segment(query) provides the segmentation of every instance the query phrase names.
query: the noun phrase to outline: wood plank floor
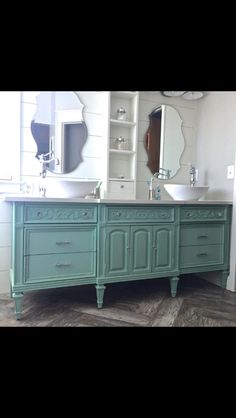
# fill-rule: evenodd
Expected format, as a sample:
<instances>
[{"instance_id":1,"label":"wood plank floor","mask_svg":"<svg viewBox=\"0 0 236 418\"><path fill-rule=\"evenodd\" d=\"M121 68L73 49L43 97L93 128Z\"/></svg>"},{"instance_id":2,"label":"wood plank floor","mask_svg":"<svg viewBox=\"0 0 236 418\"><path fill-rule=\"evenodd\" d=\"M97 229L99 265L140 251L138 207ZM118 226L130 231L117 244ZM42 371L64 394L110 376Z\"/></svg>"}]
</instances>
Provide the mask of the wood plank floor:
<instances>
[{"instance_id":1,"label":"wood plank floor","mask_svg":"<svg viewBox=\"0 0 236 418\"><path fill-rule=\"evenodd\" d=\"M224 290L197 277L185 277L180 280L176 299L171 297L168 279L160 279L107 285L104 298L104 305L103 309L97 309L96 300L95 286L80 286L69 288L53 289L26 293L23 298L22 320L16 321L14 313L14 301L7 295L0 295L0 327L236 327L236 293Z\"/></svg>"}]
</instances>

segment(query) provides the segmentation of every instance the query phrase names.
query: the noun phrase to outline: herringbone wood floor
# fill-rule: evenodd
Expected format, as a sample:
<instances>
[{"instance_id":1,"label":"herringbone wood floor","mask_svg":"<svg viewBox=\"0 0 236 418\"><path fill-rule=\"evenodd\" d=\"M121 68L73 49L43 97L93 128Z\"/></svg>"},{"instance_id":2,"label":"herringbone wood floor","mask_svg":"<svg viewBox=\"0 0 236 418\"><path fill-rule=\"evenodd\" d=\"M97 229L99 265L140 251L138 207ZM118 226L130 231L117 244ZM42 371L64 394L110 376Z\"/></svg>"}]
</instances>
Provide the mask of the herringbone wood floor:
<instances>
[{"instance_id":1,"label":"herringbone wood floor","mask_svg":"<svg viewBox=\"0 0 236 418\"><path fill-rule=\"evenodd\" d=\"M94 286L79 286L71 288L63 288L51 290L37 291L24 294L22 317L20 321L15 321L14 310L14 301L7 295L0 295L0 327L29 327L208 327L236 327L236 293L224 290L197 277L185 277L180 280L176 299L170 296L169 280L165 279L159 279L107 285L104 297L104 305L102 309L97 309L96 300L96 294Z\"/></svg>"}]
</instances>

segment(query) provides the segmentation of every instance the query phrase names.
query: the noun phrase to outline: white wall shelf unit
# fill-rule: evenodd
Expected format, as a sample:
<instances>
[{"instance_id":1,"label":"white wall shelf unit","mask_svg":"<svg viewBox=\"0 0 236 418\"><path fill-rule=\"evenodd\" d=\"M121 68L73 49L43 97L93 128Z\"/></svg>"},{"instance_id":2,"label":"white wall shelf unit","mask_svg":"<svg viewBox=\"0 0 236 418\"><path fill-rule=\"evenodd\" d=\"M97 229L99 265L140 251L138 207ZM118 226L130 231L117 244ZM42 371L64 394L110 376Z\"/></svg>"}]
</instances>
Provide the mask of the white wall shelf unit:
<instances>
[{"instance_id":1,"label":"white wall shelf unit","mask_svg":"<svg viewBox=\"0 0 236 418\"><path fill-rule=\"evenodd\" d=\"M108 161L107 184L107 197L113 199L136 199L136 176L137 154L137 136L138 116L139 92L126 91L114 92L109 92L109 112L108 135ZM119 120L117 111L121 108L125 109L126 114L124 120Z\"/></svg>"}]
</instances>

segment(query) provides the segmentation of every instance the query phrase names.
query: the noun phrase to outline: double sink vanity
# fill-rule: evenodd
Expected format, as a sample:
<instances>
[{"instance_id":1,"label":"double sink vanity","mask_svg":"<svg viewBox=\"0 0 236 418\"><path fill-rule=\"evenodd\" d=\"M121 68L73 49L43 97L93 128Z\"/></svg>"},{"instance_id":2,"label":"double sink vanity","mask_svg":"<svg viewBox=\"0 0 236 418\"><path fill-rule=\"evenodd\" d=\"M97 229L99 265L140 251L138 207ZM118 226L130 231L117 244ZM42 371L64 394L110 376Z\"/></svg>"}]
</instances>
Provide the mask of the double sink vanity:
<instances>
[{"instance_id":1,"label":"double sink vanity","mask_svg":"<svg viewBox=\"0 0 236 418\"><path fill-rule=\"evenodd\" d=\"M12 251L10 277L11 294L14 299L16 318L21 319L23 293L44 289L82 285L95 284L98 308L102 308L106 284L130 281L151 279L169 278L172 298L176 296L179 279L183 275L213 271L221 272L221 286L225 289L229 271L229 259L231 216L232 206L230 202L199 200L209 187L195 187L196 169L190 164L190 186L167 184L166 190L174 200L135 200L136 195L144 195L137 191L137 159L139 155L139 183L145 182L149 184L149 197L154 195L153 180L173 179L189 156L184 155L187 143L182 132L183 119L175 107L162 103L162 99L152 92L151 100L145 100L145 93L139 110L139 92L128 91L114 92L90 92L39 92L32 104L32 116L29 129L24 127L22 135L24 145L24 135L31 135L37 150L36 156L40 169L40 177L38 187L42 197L33 195L36 184L27 185L25 194L4 196L4 200L11 203L13 212L12 233ZM72 179L56 183L52 177L72 173ZM144 164L146 158L152 181L147 182ZM140 120L143 131L143 143L138 140L138 128ZM29 173L29 181L36 178L37 173ZM28 114L29 97L23 101L27 107ZM100 185L103 184L104 193L100 195ZM102 195L108 199L95 199ZM83 113L84 107L87 114L85 119ZM123 117L118 116L122 108ZM71 193L70 197L66 196L67 191ZM46 178L47 171L52 174Z\"/></svg>"},{"instance_id":2,"label":"double sink vanity","mask_svg":"<svg viewBox=\"0 0 236 418\"><path fill-rule=\"evenodd\" d=\"M22 297L25 292L36 290L81 285L95 284L98 308L102 308L105 286L111 283L149 279L169 278L172 298L176 296L178 283L181 275L213 271L221 271L221 286L225 289L229 270L229 260L231 213L232 206L230 202L218 201L166 201L124 200L32 197L26 195L12 196L8 195L3 199L12 203L13 213L11 280L11 294L15 301L16 318L20 319L22 308Z\"/></svg>"}]
</instances>

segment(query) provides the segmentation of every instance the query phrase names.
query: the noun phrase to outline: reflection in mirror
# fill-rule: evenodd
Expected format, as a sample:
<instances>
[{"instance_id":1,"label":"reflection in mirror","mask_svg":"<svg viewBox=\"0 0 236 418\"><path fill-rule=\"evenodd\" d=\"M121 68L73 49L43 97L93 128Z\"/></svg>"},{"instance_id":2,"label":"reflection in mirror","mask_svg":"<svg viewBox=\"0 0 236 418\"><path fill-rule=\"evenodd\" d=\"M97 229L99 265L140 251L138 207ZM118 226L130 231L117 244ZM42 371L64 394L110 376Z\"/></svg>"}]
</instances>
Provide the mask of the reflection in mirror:
<instances>
[{"instance_id":1,"label":"reflection in mirror","mask_svg":"<svg viewBox=\"0 0 236 418\"><path fill-rule=\"evenodd\" d=\"M45 163L47 169L51 172L57 174L69 173L76 169L79 164L83 161L82 154L82 150L87 138L87 128L82 116L83 105L80 101L79 96L74 92L41 92L37 97L37 110L31 123L31 132L37 145L37 151L36 158Z\"/></svg>"},{"instance_id":2,"label":"reflection in mirror","mask_svg":"<svg viewBox=\"0 0 236 418\"><path fill-rule=\"evenodd\" d=\"M152 111L149 117L150 123L144 139L144 145L148 158L147 166L148 166L152 174L154 174L163 170L169 170L171 178L175 176L180 167L180 159L183 152L185 143L182 131L182 120L178 112L172 107L168 105L160 105Z\"/></svg>"}]
</instances>

